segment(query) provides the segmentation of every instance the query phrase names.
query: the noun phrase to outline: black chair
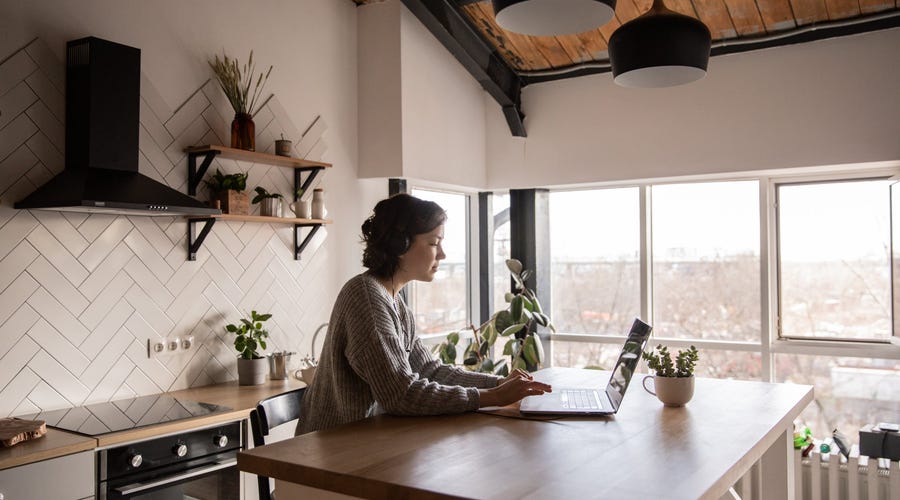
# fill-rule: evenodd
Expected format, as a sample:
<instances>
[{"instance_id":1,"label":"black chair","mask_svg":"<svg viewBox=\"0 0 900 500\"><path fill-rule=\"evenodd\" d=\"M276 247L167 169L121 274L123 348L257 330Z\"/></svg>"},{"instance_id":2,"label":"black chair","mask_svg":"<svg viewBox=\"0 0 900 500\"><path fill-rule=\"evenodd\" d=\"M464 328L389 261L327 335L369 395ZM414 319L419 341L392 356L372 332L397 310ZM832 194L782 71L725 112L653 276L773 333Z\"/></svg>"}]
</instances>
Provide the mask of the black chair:
<instances>
[{"instance_id":1,"label":"black chair","mask_svg":"<svg viewBox=\"0 0 900 500\"><path fill-rule=\"evenodd\" d=\"M250 422L254 447L265 445L265 437L269 435L270 429L300 417L303 394L307 388L300 388L259 401L257 407L250 414ZM259 500L273 500L273 494L270 489L269 477L258 476Z\"/></svg>"}]
</instances>

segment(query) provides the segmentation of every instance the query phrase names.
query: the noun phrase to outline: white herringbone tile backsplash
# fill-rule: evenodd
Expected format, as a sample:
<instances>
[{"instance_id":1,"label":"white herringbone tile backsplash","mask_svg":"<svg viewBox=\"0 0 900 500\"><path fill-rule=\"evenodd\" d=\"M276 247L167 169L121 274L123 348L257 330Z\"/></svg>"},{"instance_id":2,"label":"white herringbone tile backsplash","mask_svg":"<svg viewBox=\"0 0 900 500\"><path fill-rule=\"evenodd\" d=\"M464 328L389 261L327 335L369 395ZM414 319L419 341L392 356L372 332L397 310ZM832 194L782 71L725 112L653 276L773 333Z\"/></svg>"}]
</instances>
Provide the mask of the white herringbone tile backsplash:
<instances>
[{"instance_id":1,"label":"white herringbone tile backsplash","mask_svg":"<svg viewBox=\"0 0 900 500\"><path fill-rule=\"evenodd\" d=\"M175 217L132 217L12 209L12 205L61 171L64 165L65 65L38 39L0 63L0 417L204 385L236 378L235 351L223 326L254 310L271 312L269 350L289 350L309 355L309 339L330 306L311 284L318 280L317 271L327 265L327 252L318 251L328 232L320 230L299 261L292 260L292 226L217 221L194 262L186 261L186 221ZM187 161L182 149L191 144L229 144L231 108L220 89L210 80L175 110L169 109L145 74L141 79L140 172L181 191L187 191ZM293 139L296 155L319 160L325 152L325 122L320 117L302 135L273 96L255 117L258 150L272 152L275 138ZM211 166L227 173L249 171L248 189L261 185L273 192L292 193L293 173L290 169L219 159ZM145 350L148 338L193 335L197 348L187 353L149 359ZM199 199L207 197L201 186Z\"/></svg>"}]
</instances>

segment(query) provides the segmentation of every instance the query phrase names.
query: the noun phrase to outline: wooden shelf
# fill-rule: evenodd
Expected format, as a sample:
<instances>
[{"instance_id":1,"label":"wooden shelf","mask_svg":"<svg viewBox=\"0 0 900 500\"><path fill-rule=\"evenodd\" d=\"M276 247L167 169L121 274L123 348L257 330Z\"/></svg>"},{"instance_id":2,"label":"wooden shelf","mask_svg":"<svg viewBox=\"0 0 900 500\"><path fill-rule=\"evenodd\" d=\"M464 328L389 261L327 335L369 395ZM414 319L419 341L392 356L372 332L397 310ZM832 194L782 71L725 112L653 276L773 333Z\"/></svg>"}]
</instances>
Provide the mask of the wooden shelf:
<instances>
[{"instance_id":1,"label":"wooden shelf","mask_svg":"<svg viewBox=\"0 0 900 500\"><path fill-rule=\"evenodd\" d=\"M216 145L193 146L185 149L188 154L188 194L194 196L198 185L214 159L218 157L290 168L294 170L294 192L306 191L319 173L332 166L331 164L296 158L249 151ZM294 226L294 259L299 260L302 253L318 230L324 225L333 223L328 219L308 219L245 215L222 214L205 217L188 217L188 261L196 260L196 255L216 220L264 223L289 224ZM308 229L306 236L301 239L300 235L301 229ZM197 232L196 223L203 223L203 227ZM306 173L306 180L301 178Z\"/></svg>"},{"instance_id":2,"label":"wooden shelf","mask_svg":"<svg viewBox=\"0 0 900 500\"><path fill-rule=\"evenodd\" d=\"M188 147L184 151L190 154L205 154L215 152L219 157L256 163L262 163L284 167L293 168L302 168L313 167L330 168L333 166L329 163L317 162L303 159L244 150L217 145L204 145L200 146Z\"/></svg>"},{"instance_id":3,"label":"wooden shelf","mask_svg":"<svg viewBox=\"0 0 900 500\"><path fill-rule=\"evenodd\" d=\"M333 220L327 219L312 219L290 218L265 216L247 215L222 214L210 216L213 218L226 221L258 222L267 223L296 224L306 225L321 224L331 224ZM195 219L198 217L189 217Z\"/></svg>"}]
</instances>

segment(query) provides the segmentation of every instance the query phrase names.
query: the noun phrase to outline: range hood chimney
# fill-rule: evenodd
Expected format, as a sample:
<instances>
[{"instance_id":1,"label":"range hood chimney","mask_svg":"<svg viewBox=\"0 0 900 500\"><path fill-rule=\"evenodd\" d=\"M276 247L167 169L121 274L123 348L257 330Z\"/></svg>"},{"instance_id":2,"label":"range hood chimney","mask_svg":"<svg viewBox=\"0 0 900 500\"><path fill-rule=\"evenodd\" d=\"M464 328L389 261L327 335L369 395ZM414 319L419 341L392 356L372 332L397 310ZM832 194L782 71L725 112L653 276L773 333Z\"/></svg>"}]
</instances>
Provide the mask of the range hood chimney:
<instances>
[{"instance_id":1,"label":"range hood chimney","mask_svg":"<svg viewBox=\"0 0 900 500\"><path fill-rule=\"evenodd\" d=\"M64 170L30 195L15 204L15 208L116 214L121 215L218 215L221 211L207 206L194 198L139 173L140 50L135 48L92 37L67 42L66 113L66 146Z\"/></svg>"}]
</instances>

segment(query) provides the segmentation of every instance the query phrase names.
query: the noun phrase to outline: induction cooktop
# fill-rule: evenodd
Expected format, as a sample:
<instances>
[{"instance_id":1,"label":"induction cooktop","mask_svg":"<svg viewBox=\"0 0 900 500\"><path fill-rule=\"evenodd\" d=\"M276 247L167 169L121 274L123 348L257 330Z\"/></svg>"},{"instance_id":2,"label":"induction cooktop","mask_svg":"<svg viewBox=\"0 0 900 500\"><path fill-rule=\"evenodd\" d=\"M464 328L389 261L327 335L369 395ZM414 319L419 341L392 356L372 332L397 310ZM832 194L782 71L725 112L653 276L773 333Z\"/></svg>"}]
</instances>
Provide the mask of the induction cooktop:
<instances>
[{"instance_id":1,"label":"induction cooktop","mask_svg":"<svg viewBox=\"0 0 900 500\"><path fill-rule=\"evenodd\" d=\"M24 417L36 420L44 420L48 426L89 436L95 436L168 422L229 411L230 407L175 398L170 396L152 395L57 410L46 411Z\"/></svg>"}]
</instances>

